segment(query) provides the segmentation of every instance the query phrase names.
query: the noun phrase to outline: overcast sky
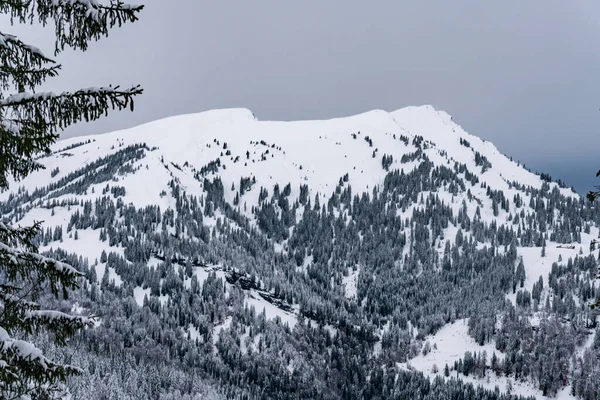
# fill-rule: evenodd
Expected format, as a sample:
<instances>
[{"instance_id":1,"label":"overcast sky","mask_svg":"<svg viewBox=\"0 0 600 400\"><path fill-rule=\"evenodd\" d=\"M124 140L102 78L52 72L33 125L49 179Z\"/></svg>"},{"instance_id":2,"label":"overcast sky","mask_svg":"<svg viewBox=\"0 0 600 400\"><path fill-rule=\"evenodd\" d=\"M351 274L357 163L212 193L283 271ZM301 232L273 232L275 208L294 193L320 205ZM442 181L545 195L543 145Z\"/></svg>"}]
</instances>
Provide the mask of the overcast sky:
<instances>
[{"instance_id":1,"label":"overcast sky","mask_svg":"<svg viewBox=\"0 0 600 400\"><path fill-rule=\"evenodd\" d=\"M56 91L111 84L141 84L146 92L137 100L135 113L122 111L92 124L80 124L65 131L65 136L106 132L173 115L216 108L247 107L261 120L321 119L350 115L374 109L394 110L409 105L431 104L450 113L467 131L495 143L502 152L524 162L531 169L551 173L584 192L597 182L593 175L600 167L598 152L600 117L600 2L596 0L513 0L493 1L469 0L361 1L349 0L255 1L139 0L146 6L137 23L112 31L110 37L91 45L86 53L67 51L58 56L64 71L44 88ZM22 25L6 29L6 20L2 20L3 31L11 32L51 54L53 47L52 30Z\"/></svg>"}]
</instances>

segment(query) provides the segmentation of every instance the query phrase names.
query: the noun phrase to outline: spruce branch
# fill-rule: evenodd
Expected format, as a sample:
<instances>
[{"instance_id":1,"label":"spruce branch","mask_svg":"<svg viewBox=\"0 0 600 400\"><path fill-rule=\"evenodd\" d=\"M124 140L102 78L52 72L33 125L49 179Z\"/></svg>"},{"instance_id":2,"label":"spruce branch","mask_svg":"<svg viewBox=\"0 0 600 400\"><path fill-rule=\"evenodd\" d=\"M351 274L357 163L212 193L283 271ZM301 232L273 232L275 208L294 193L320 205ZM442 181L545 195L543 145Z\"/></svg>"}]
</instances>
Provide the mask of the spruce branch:
<instances>
[{"instance_id":1,"label":"spruce branch","mask_svg":"<svg viewBox=\"0 0 600 400\"><path fill-rule=\"evenodd\" d=\"M57 75L61 67L53 60L46 57L38 48L26 44L13 35L0 32L0 90L8 90L13 86L18 92L22 92L28 89L33 91L35 87L43 83L46 79ZM1 91L0 91L0 99L4 97Z\"/></svg>"},{"instance_id":2,"label":"spruce branch","mask_svg":"<svg viewBox=\"0 0 600 400\"><path fill-rule=\"evenodd\" d=\"M68 298L68 294L67 290L78 288L77 278L84 275L72 267L66 264L56 260L48 258L36 253L17 249L10 247L0 241L0 272L7 278L9 282L29 282L34 285L41 281L48 281L48 286L55 297L59 297L59 290L64 298Z\"/></svg>"},{"instance_id":3,"label":"spruce branch","mask_svg":"<svg viewBox=\"0 0 600 400\"><path fill-rule=\"evenodd\" d=\"M36 20L44 26L52 19L55 24L56 39L55 44L55 55L62 51L67 47L83 50L87 49L89 40L97 40L108 35L108 31L115 26L121 26L128 22L133 22L138 20L137 14L143 9L144 5L130 5L118 0L111 0L108 5L104 5L96 0L0 0L0 13L9 14L12 23L15 19L22 23L32 23Z\"/></svg>"},{"instance_id":4,"label":"spruce branch","mask_svg":"<svg viewBox=\"0 0 600 400\"><path fill-rule=\"evenodd\" d=\"M83 120L92 121L108 114L109 109L121 110L128 107L133 111L134 105L133 97L143 92L142 88L138 85L121 91L118 86L114 87L92 88L82 89L71 93L67 92L56 94L50 92L38 93L22 93L14 94L0 101L0 115L9 116L20 121L38 121L42 116L50 132L55 132L59 129L63 129L72 124Z\"/></svg>"},{"instance_id":5,"label":"spruce branch","mask_svg":"<svg viewBox=\"0 0 600 400\"><path fill-rule=\"evenodd\" d=\"M55 61L45 56L39 48L27 44L23 42L15 36L0 31L0 60L4 64L10 63L17 65L29 65L35 67L39 67L47 63L55 63ZM0 11L2 8L2 0L0 0Z\"/></svg>"},{"instance_id":6,"label":"spruce branch","mask_svg":"<svg viewBox=\"0 0 600 400\"><path fill-rule=\"evenodd\" d=\"M590 202L594 202L599 196L600 198L600 186L595 186L595 188L596 190L588 192L587 194L587 198ZM600 175L600 170L596 173L596 177L599 177Z\"/></svg>"},{"instance_id":7,"label":"spruce branch","mask_svg":"<svg viewBox=\"0 0 600 400\"><path fill-rule=\"evenodd\" d=\"M8 188L8 176L12 176L17 182L32 172L45 168L43 165L34 160L34 156L40 153L49 153L51 144L55 142L59 134L49 131L47 122L40 117L36 120L8 119L0 119L0 190Z\"/></svg>"},{"instance_id":8,"label":"spruce branch","mask_svg":"<svg viewBox=\"0 0 600 400\"><path fill-rule=\"evenodd\" d=\"M24 320L31 324L32 331L39 331L43 329L50 331L54 334L55 342L60 345L66 345L66 339L72 336L78 331L93 326L93 322L94 318L68 314L52 310L33 310L25 312Z\"/></svg>"},{"instance_id":9,"label":"spruce branch","mask_svg":"<svg viewBox=\"0 0 600 400\"><path fill-rule=\"evenodd\" d=\"M21 398L22 395L31 391L30 384L44 380L47 384L43 391L37 393L49 395L59 389L53 385L63 380L69 375L82 373L80 369L69 365L61 365L57 364L45 357L40 349L28 342L11 337L7 331L0 325L0 392L7 398ZM25 375L24 371L29 371Z\"/></svg>"},{"instance_id":10,"label":"spruce branch","mask_svg":"<svg viewBox=\"0 0 600 400\"><path fill-rule=\"evenodd\" d=\"M26 68L18 66L5 65L0 65L0 88L7 90L13 87L20 92L27 90L34 91L36 86L38 86L41 82L45 82L48 78L57 76L61 66L57 64L49 67L35 68Z\"/></svg>"},{"instance_id":11,"label":"spruce branch","mask_svg":"<svg viewBox=\"0 0 600 400\"><path fill-rule=\"evenodd\" d=\"M21 227L14 227L7 225L0 221L0 241L12 247L21 247L33 252L37 252L37 248L33 243L33 238L41 232L41 222L34 222L33 226Z\"/></svg>"},{"instance_id":12,"label":"spruce branch","mask_svg":"<svg viewBox=\"0 0 600 400\"><path fill-rule=\"evenodd\" d=\"M122 91L118 86L114 87L82 89L72 93L66 92L60 94L48 93L19 93L0 100L0 189L5 189L9 186L8 175L18 181L32 172L43 169L43 165L36 161L33 157L40 153L49 153L51 144L55 142L58 137L58 131L83 120L92 121L108 114L109 109L120 110L129 107L132 111L134 107L133 97L143 92L139 85Z\"/></svg>"}]
</instances>

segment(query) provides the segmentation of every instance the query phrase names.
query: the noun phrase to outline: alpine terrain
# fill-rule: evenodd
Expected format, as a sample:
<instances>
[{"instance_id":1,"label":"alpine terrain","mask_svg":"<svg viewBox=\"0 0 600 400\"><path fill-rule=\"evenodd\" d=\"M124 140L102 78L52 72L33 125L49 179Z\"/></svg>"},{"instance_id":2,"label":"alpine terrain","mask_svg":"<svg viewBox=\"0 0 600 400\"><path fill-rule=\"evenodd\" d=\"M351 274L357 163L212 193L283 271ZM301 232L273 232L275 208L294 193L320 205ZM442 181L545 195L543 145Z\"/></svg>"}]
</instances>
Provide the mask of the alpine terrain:
<instances>
[{"instance_id":1,"label":"alpine terrain","mask_svg":"<svg viewBox=\"0 0 600 400\"><path fill-rule=\"evenodd\" d=\"M39 161L47 168L34 172L0 195L0 213L6 224L28 226L43 220L43 233L36 238L43 255L64 261L86 275L68 300L40 299L54 309L96 318L94 325L79 334L65 347L55 347L48 335L40 334L35 344L54 359L81 367L83 373L68 380L73 399L189 399L212 398L267 399L596 399L600 390L600 336L597 332L598 312L590 307L599 295L593 240L599 237L600 209L548 175L535 173L498 151L493 144L467 133L446 113L425 105L388 112L379 110L333 120L286 122L260 121L247 109L216 110L168 118L122 131L58 141Z\"/></svg>"}]
</instances>

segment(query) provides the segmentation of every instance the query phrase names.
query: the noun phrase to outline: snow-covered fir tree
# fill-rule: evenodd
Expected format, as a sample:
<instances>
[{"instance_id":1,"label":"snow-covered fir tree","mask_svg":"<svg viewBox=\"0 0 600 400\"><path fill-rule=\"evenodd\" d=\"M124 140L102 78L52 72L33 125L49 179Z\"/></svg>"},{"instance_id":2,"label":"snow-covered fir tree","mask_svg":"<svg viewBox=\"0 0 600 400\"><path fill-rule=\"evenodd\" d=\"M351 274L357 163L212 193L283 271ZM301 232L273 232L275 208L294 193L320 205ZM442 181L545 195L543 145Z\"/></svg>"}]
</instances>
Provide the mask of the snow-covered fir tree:
<instances>
[{"instance_id":1,"label":"snow-covered fir tree","mask_svg":"<svg viewBox=\"0 0 600 400\"><path fill-rule=\"evenodd\" d=\"M28 227L13 227L0 222L0 397L4 399L35 399L62 398L65 394L64 383L69 376L82 372L78 367L50 359L31 340L47 334L57 345L65 345L76 332L93 325L93 319L56 310L43 308L38 300L52 296L58 299L67 299L70 291L77 288L83 273L64 262L38 254L38 237L43 231L40 222ZM32 45L25 43L2 27L0 31L0 191L4 191L31 173L44 167L37 159L40 153L50 153L50 147L57 140L59 131L76 122L96 120L112 109L133 108L133 97L143 91L138 86L123 90L118 87L91 88L57 94L35 91L46 80L59 74L61 65ZM0 2L0 13L10 18L11 23L29 23L54 24L56 36L54 57L66 48L86 50L89 42L107 35L114 26L135 21L142 6L130 6L119 1L113 1L107 6L94 1L16 0ZM53 177L59 174L58 168L51 172Z\"/></svg>"}]
</instances>

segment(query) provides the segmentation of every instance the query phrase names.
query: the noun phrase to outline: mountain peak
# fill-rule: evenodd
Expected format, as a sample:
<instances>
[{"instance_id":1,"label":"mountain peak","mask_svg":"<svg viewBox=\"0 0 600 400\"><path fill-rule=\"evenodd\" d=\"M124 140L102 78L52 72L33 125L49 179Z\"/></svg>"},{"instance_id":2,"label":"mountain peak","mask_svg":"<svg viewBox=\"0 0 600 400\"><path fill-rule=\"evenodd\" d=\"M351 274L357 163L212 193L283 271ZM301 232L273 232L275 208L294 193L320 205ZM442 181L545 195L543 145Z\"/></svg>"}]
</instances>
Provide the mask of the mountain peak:
<instances>
[{"instance_id":1,"label":"mountain peak","mask_svg":"<svg viewBox=\"0 0 600 400\"><path fill-rule=\"evenodd\" d=\"M342 176L346 176L356 193L369 192L383 183L387 173L396 169L407 173L416 168L425 160L447 168L465 168L474 173L485 187L475 187L470 190L479 197L485 196L487 188L510 192L513 182L539 189L544 181L498 151L494 145L464 131L446 112L437 110L431 105L407 107L391 112L376 109L356 115L326 120L300 121L259 121L250 110L244 108L220 109L166 118L125 130L94 136L93 144L70 148L93 138L74 138L56 143L54 147L55 155L43 161L50 170L60 164L61 174L50 176L48 170L35 172L27 181L35 184L59 180L63 176L98 158L112 154L120 148L144 143L151 149L141 171L118 179L128 182L129 187L123 200L139 206L158 204L165 208L171 204L160 195L170 180L176 179L197 196L201 195L197 179L199 170L215 171L206 175L211 179L218 175L226 187L237 187L242 177L250 177L259 183L243 195L248 207L259 204L260 187L271 188L275 183L292 185L292 199L299 195L298 188L305 183L310 187L310 195L330 196ZM224 193L227 201L233 204L236 192L229 190ZM578 196L565 188L560 191L567 196ZM70 147L66 160L61 152ZM210 163L217 163L219 168L207 168Z\"/></svg>"},{"instance_id":2,"label":"mountain peak","mask_svg":"<svg viewBox=\"0 0 600 400\"><path fill-rule=\"evenodd\" d=\"M184 344L193 340L194 356L212 354L211 361L229 360L231 346L244 345L244 362L263 360L293 361L294 371L313 371L315 367L303 365L321 355L323 339L313 348L306 337L285 347L301 354L312 350L310 357L286 356L277 347L256 345L278 330L277 339L303 335L304 328L289 330L299 323L322 324L308 336L344 332L344 340L367 340L369 347L344 344L343 351L356 350L383 366L392 359L399 369L413 368L433 377L443 365L453 366L464 354L497 353L497 366L512 355L505 338L536 335L540 348L522 347L519 352L537 366L533 357L563 357L549 365L568 365L575 345L556 352L549 339L571 335L571 321L561 317L580 313L576 321L586 321L587 313L581 307L593 294L583 272L595 282L596 270L593 256L584 262L582 246L598 236L599 211L547 175L535 175L497 150L494 145L464 131L447 113L426 105L393 111L373 110L351 116L313 121L260 121L247 109L220 109L171 117L124 130L91 137L77 137L55 143L52 153L38 159L47 169L36 171L0 195L0 215L9 223L25 226L42 219L46 228L40 236L40 250L77 262L88 282L74 307L84 304L95 314L108 316L97 325L98 338L111 338L122 331L109 319L138 321L140 333L149 316L169 330L179 321L170 337ZM494 388L513 381L517 389L535 395L537 388L519 379L508 381L506 366L501 377L486 367L481 371L489 380L474 381ZM551 312L568 323L547 325L538 312ZM149 335L134 333L139 346L147 346ZM553 267L558 256L578 265ZM516 319L528 318L539 327L535 331ZM556 311L544 300L557 299ZM453 372L475 376L473 369ZM360 336L353 336L351 327L360 327ZM95 301L97 293L107 294L100 303ZM251 309L265 317L253 319ZM586 347L594 342L590 333ZM500 329L493 321L503 320Z\"/></svg>"}]
</instances>

